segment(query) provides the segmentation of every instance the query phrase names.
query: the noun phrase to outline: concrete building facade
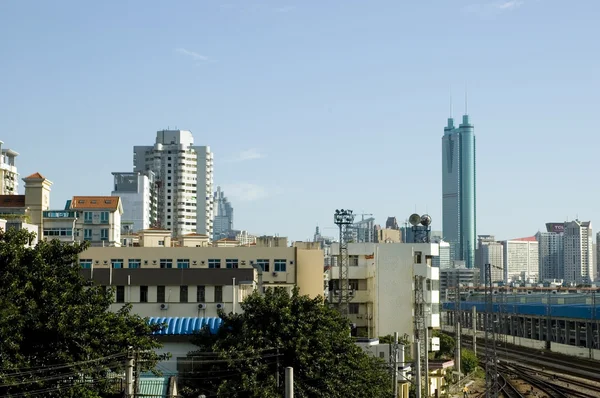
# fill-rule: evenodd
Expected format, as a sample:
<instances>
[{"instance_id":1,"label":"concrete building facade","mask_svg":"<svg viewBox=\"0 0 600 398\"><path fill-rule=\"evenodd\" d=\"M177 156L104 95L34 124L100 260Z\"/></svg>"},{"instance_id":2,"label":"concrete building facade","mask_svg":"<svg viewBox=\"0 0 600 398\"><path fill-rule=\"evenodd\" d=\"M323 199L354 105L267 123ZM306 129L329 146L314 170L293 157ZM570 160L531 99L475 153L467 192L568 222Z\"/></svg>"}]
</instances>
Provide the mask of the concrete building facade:
<instances>
[{"instance_id":1,"label":"concrete building facade","mask_svg":"<svg viewBox=\"0 0 600 398\"><path fill-rule=\"evenodd\" d=\"M172 230L175 236L179 236L191 233L205 234L212 238L213 234L213 155L208 146L194 146L194 139L190 131L180 130L163 130L157 132L155 146L134 146L134 172L145 172L149 170L155 174L157 185L157 223L160 227Z\"/></svg>"},{"instance_id":2,"label":"concrete building facade","mask_svg":"<svg viewBox=\"0 0 600 398\"><path fill-rule=\"evenodd\" d=\"M540 231L535 235L539 245L539 280L542 281L564 280L564 223L547 223L545 232Z\"/></svg>"},{"instance_id":3,"label":"concrete building facade","mask_svg":"<svg viewBox=\"0 0 600 398\"><path fill-rule=\"evenodd\" d=\"M594 281L593 268L593 243L592 224L588 221L573 220L575 221L565 222L564 229L564 267L565 273L564 278L565 282L580 284L587 284Z\"/></svg>"},{"instance_id":4,"label":"concrete building facade","mask_svg":"<svg viewBox=\"0 0 600 398\"><path fill-rule=\"evenodd\" d=\"M113 172L114 180L114 188L110 195L120 197L123 208L123 214L121 223L124 234L128 234L157 226L156 182L154 173L150 170L143 172Z\"/></svg>"},{"instance_id":5,"label":"concrete building facade","mask_svg":"<svg viewBox=\"0 0 600 398\"><path fill-rule=\"evenodd\" d=\"M478 244L476 254L476 265L480 272L480 280L482 284L485 284L485 268L486 264L491 264L491 274L492 282L504 281L504 248L501 242L496 242L494 235L478 235Z\"/></svg>"},{"instance_id":6,"label":"concrete building facade","mask_svg":"<svg viewBox=\"0 0 600 398\"><path fill-rule=\"evenodd\" d=\"M449 118L442 139L442 189L443 223L442 227L444 240L450 242L452 260L458 260L465 261L467 268L473 268L475 263L476 235L476 145L474 131L474 127L470 122L468 115L464 115L459 126L455 128L453 118Z\"/></svg>"},{"instance_id":7,"label":"concrete building facade","mask_svg":"<svg viewBox=\"0 0 600 398\"><path fill-rule=\"evenodd\" d=\"M127 303L132 303L134 313L144 317L215 317L219 308L228 312L240 311L239 303L262 284L263 288L281 287L290 290L298 285L300 293L315 297L323 295L323 253L319 250L306 250L294 247L267 247L263 246L241 247L164 247L165 234L154 234L151 239L141 238L142 243L152 246L129 247L91 247L79 255L83 275L99 284L115 287L115 304L110 308L115 311ZM263 268L261 276L257 268ZM139 233L144 236L146 231Z\"/></svg>"},{"instance_id":8,"label":"concrete building facade","mask_svg":"<svg viewBox=\"0 0 600 398\"><path fill-rule=\"evenodd\" d=\"M413 332L414 276L421 276L425 278L423 285L424 297L426 302L427 326L433 328L439 328L439 269L432 266L432 259L439 254L439 246L435 244L415 244L393 243L384 244L366 243L349 243L350 264L349 271L349 281L353 296L349 306L349 316L351 321L357 325L357 334L362 337L377 337L398 332L401 336L405 334L412 336ZM330 270L330 299L336 301L335 291L339 280L339 266L333 265ZM332 243L332 253L339 253L339 243Z\"/></svg>"},{"instance_id":9,"label":"concrete building facade","mask_svg":"<svg viewBox=\"0 0 600 398\"><path fill-rule=\"evenodd\" d=\"M534 282L538 281L539 273L539 245L535 237L524 238L502 241L503 248L504 270L504 282L508 283L513 282Z\"/></svg>"},{"instance_id":10,"label":"concrete building facade","mask_svg":"<svg viewBox=\"0 0 600 398\"><path fill-rule=\"evenodd\" d=\"M0 140L0 195L18 195L19 176L16 165L15 158L19 155L16 151L6 148L2 148L3 142Z\"/></svg>"}]
</instances>

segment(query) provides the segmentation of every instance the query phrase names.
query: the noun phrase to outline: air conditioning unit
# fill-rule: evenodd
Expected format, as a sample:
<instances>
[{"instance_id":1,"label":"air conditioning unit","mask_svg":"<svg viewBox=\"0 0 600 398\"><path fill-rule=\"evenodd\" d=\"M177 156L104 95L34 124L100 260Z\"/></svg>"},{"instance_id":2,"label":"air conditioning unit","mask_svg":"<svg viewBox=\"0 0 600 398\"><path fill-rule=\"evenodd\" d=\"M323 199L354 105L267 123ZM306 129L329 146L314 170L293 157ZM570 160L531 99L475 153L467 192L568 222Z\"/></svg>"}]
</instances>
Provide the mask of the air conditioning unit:
<instances>
[{"instance_id":1,"label":"air conditioning unit","mask_svg":"<svg viewBox=\"0 0 600 398\"><path fill-rule=\"evenodd\" d=\"M217 303L216 306L217 309L224 309L225 305L222 303Z\"/></svg>"},{"instance_id":2,"label":"air conditioning unit","mask_svg":"<svg viewBox=\"0 0 600 398\"><path fill-rule=\"evenodd\" d=\"M198 305L198 309L203 310L207 309L206 308L206 304L204 303L199 303Z\"/></svg>"},{"instance_id":3,"label":"air conditioning unit","mask_svg":"<svg viewBox=\"0 0 600 398\"><path fill-rule=\"evenodd\" d=\"M272 272L272 274L275 278L278 274L277 272Z\"/></svg>"},{"instance_id":4,"label":"air conditioning unit","mask_svg":"<svg viewBox=\"0 0 600 398\"><path fill-rule=\"evenodd\" d=\"M160 309L163 310L167 310L169 306L168 304L162 303L164 304L160 304Z\"/></svg>"}]
</instances>

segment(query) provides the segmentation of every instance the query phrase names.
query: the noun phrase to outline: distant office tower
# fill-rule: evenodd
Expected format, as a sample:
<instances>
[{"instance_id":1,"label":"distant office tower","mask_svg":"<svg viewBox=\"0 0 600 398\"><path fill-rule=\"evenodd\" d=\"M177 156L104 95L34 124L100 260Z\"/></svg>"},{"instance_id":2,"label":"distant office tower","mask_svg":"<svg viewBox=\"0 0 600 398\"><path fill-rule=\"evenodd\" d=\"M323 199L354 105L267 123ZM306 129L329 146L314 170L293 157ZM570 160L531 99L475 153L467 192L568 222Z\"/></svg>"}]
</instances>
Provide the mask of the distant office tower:
<instances>
[{"instance_id":1,"label":"distant office tower","mask_svg":"<svg viewBox=\"0 0 600 398\"><path fill-rule=\"evenodd\" d=\"M535 237L527 237L516 239L503 241L504 277L504 281L508 283L520 281L522 282L537 281L539 276L539 246Z\"/></svg>"},{"instance_id":2,"label":"distant office tower","mask_svg":"<svg viewBox=\"0 0 600 398\"><path fill-rule=\"evenodd\" d=\"M399 225L397 221L396 217L388 217L386 221L386 229L392 229L397 230L399 229Z\"/></svg>"},{"instance_id":3,"label":"distant office tower","mask_svg":"<svg viewBox=\"0 0 600 398\"><path fill-rule=\"evenodd\" d=\"M354 242L363 243L372 243L376 242L375 219L371 217L364 219L360 220L351 225L351 228L349 228L350 239Z\"/></svg>"},{"instance_id":4,"label":"distant office tower","mask_svg":"<svg viewBox=\"0 0 600 398\"><path fill-rule=\"evenodd\" d=\"M536 237L539 244L539 281L551 281L564 279L564 243L563 239L564 227L564 223L546 223L546 232L537 232Z\"/></svg>"},{"instance_id":5,"label":"distant office tower","mask_svg":"<svg viewBox=\"0 0 600 398\"><path fill-rule=\"evenodd\" d=\"M157 223L162 227L173 231L174 236L180 236L191 233L206 234L211 240L213 233L213 156L208 146L194 146L194 140L191 132L183 130L163 130L157 132L155 146L134 146L134 172L141 172L152 171L155 175L157 186Z\"/></svg>"},{"instance_id":6,"label":"distant office tower","mask_svg":"<svg viewBox=\"0 0 600 398\"><path fill-rule=\"evenodd\" d=\"M220 187L218 187L214 194L214 212L213 235L214 241L225 238L228 238L233 230L233 208L228 200L225 196Z\"/></svg>"},{"instance_id":7,"label":"distant office tower","mask_svg":"<svg viewBox=\"0 0 600 398\"><path fill-rule=\"evenodd\" d=\"M437 267L441 269L446 269L451 268L450 255L450 247L449 243L442 240L437 240L436 243L439 243L439 256L433 257L432 262L432 266ZM431 241L434 242L434 239Z\"/></svg>"},{"instance_id":8,"label":"distant office tower","mask_svg":"<svg viewBox=\"0 0 600 398\"><path fill-rule=\"evenodd\" d=\"M442 227L444 239L450 243L452 260L463 260L468 268L473 268L475 261L476 233L476 150L474 130L474 126L470 124L468 115L464 115L460 125L457 129L452 118L448 118L448 124L444 129L444 135L442 139L442 191L443 218Z\"/></svg>"},{"instance_id":9,"label":"distant office tower","mask_svg":"<svg viewBox=\"0 0 600 398\"><path fill-rule=\"evenodd\" d=\"M0 140L0 195L18 195L19 176L15 162L15 159L18 155L18 153L10 149L2 149L3 142Z\"/></svg>"},{"instance_id":10,"label":"distant office tower","mask_svg":"<svg viewBox=\"0 0 600 398\"><path fill-rule=\"evenodd\" d=\"M493 283L494 282L504 281L504 251L502 243L496 241L494 235L478 235L478 243L476 253L476 267L480 269L481 283L485 283L485 264L491 264L491 275Z\"/></svg>"},{"instance_id":11,"label":"distant office tower","mask_svg":"<svg viewBox=\"0 0 600 398\"><path fill-rule=\"evenodd\" d=\"M120 196L123 209L121 219L121 230L125 233L132 233L147 229L156 226L157 215L156 190L155 174L149 170L143 173L139 172L113 172L114 180L114 189L111 193L111 196Z\"/></svg>"},{"instance_id":12,"label":"distant office tower","mask_svg":"<svg viewBox=\"0 0 600 398\"><path fill-rule=\"evenodd\" d=\"M593 258L593 244L592 227L591 222L574 221L566 222L564 228L564 268L565 272L564 279L567 282L573 282L579 284L590 283L594 281L593 268L592 264Z\"/></svg>"}]
</instances>

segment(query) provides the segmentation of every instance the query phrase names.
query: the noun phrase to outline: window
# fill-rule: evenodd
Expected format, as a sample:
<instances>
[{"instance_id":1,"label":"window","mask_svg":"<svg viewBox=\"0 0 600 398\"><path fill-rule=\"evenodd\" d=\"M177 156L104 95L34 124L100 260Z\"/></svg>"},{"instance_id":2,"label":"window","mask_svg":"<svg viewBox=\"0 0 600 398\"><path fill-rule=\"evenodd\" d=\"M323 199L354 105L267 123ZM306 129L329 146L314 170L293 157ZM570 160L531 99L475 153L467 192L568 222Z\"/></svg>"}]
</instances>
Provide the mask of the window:
<instances>
[{"instance_id":1,"label":"window","mask_svg":"<svg viewBox=\"0 0 600 398\"><path fill-rule=\"evenodd\" d=\"M417 250L414 254L414 262L417 264L421 264L422 260L422 252L418 251Z\"/></svg>"},{"instance_id":2,"label":"window","mask_svg":"<svg viewBox=\"0 0 600 398\"><path fill-rule=\"evenodd\" d=\"M198 301L200 303L205 302L205 286L201 285L197 286L197 303Z\"/></svg>"},{"instance_id":3,"label":"window","mask_svg":"<svg viewBox=\"0 0 600 398\"><path fill-rule=\"evenodd\" d=\"M349 288L354 291L359 290L359 283L358 279L349 279Z\"/></svg>"},{"instance_id":4,"label":"window","mask_svg":"<svg viewBox=\"0 0 600 398\"><path fill-rule=\"evenodd\" d=\"M129 258L128 263L129 268L141 268L141 259L130 259Z\"/></svg>"},{"instance_id":5,"label":"window","mask_svg":"<svg viewBox=\"0 0 600 398\"><path fill-rule=\"evenodd\" d=\"M92 239L92 229L84 229L84 240L89 241L93 240Z\"/></svg>"},{"instance_id":6,"label":"window","mask_svg":"<svg viewBox=\"0 0 600 398\"><path fill-rule=\"evenodd\" d=\"M164 240L159 240L158 243L159 246L163 246L165 245Z\"/></svg>"},{"instance_id":7,"label":"window","mask_svg":"<svg viewBox=\"0 0 600 398\"><path fill-rule=\"evenodd\" d=\"M101 229L101 240L106 241L109 239L109 229Z\"/></svg>"},{"instance_id":8,"label":"window","mask_svg":"<svg viewBox=\"0 0 600 398\"><path fill-rule=\"evenodd\" d=\"M349 258L349 266L358 266L359 264L359 256L355 255L350 255Z\"/></svg>"},{"instance_id":9,"label":"window","mask_svg":"<svg viewBox=\"0 0 600 398\"><path fill-rule=\"evenodd\" d=\"M125 301L125 287L123 286L117 286L116 289L116 302L119 303L124 303Z\"/></svg>"},{"instance_id":10,"label":"window","mask_svg":"<svg viewBox=\"0 0 600 398\"><path fill-rule=\"evenodd\" d=\"M275 259L274 262L274 271L277 272L286 272L286 266L287 260L283 259Z\"/></svg>"},{"instance_id":11,"label":"window","mask_svg":"<svg viewBox=\"0 0 600 398\"><path fill-rule=\"evenodd\" d=\"M80 259L80 264L81 268L86 269L91 269L92 267L92 259Z\"/></svg>"},{"instance_id":12,"label":"window","mask_svg":"<svg viewBox=\"0 0 600 398\"><path fill-rule=\"evenodd\" d=\"M44 236L72 236L72 228L44 228L43 233Z\"/></svg>"},{"instance_id":13,"label":"window","mask_svg":"<svg viewBox=\"0 0 600 398\"><path fill-rule=\"evenodd\" d=\"M172 268L172 259L160 259L160 268Z\"/></svg>"},{"instance_id":14,"label":"window","mask_svg":"<svg viewBox=\"0 0 600 398\"><path fill-rule=\"evenodd\" d=\"M183 303L187 303L188 301L188 286L180 286L180 302Z\"/></svg>"},{"instance_id":15,"label":"window","mask_svg":"<svg viewBox=\"0 0 600 398\"><path fill-rule=\"evenodd\" d=\"M109 222L109 212L105 211L104 211L100 213L101 219L101 223L104 224L108 224Z\"/></svg>"},{"instance_id":16,"label":"window","mask_svg":"<svg viewBox=\"0 0 600 398\"><path fill-rule=\"evenodd\" d=\"M268 272L270 271L269 260L267 259L258 259L257 261L257 265L262 267L263 272Z\"/></svg>"},{"instance_id":17,"label":"window","mask_svg":"<svg viewBox=\"0 0 600 398\"><path fill-rule=\"evenodd\" d=\"M359 303L349 303L348 306L348 310L349 314L359 314Z\"/></svg>"},{"instance_id":18,"label":"window","mask_svg":"<svg viewBox=\"0 0 600 398\"><path fill-rule=\"evenodd\" d=\"M143 303L147 303L148 301L148 286L140 286L140 302Z\"/></svg>"},{"instance_id":19,"label":"window","mask_svg":"<svg viewBox=\"0 0 600 398\"><path fill-rule=\"evenodd\" d=\"M214 302L218 302L216 303L222 302L223 298L223 286L215 286L214 289Z\"/></svg>"},{"instance_id":20,"label":"window","mask_svg":"<svg viewBox=\"0 0 600 398\"><path fill-rule=\"evenodd\" d=\"M93 213L88 211L87 211L85 212L84 213L84 223L89 224L87 223L92 223L93 217Z\"/></svg>"},{"instance_id":21,"label":"window","mask_svg":"<svg viewBox=\"0 0 600 398\"><path fill-rule=\"evenodd\" d=\"M123 268L123 259L111 259L111 264L112 268L117 269Z\"/></svg>"},{"instance_id":22,"label":"window","mask_svg":"<svg viewBox=\"0 0 600 398\"><path fill-rule=\"evenodd\" d=\"M157 286L157 302L160 303L164 303L166 302L165 297L165 286Z\"/></svg>"},{"instance_id":23,"label":"window","mask_svg":"<svg viewBox=\"0 0 600 398\"><path fill-rule=\"evenodd\" d=\"M185 268L189 268L190 266L190 260L188 259L177 259L177 268L181 268L179 269Z\"/></svg>"},{"instance_id":24,"label":"window","mask_svg":"<svg viewBox=\"0 0 600 398\"><path fill-rule=\"evenodd\" d=\"M238 267L238 259L226 259L226 268L233 268L237 269Z\"/></svg>"},{"instance_id":25,"label":"window","mask_svg":"<svg viewBox=\"0 0 600 398\"><path fill-rule=\"evenodd\" d=\"M209 259L208 262L208 267L211 268L221 268L221 260L219 259Z\"/></svg>"}]
</instances>

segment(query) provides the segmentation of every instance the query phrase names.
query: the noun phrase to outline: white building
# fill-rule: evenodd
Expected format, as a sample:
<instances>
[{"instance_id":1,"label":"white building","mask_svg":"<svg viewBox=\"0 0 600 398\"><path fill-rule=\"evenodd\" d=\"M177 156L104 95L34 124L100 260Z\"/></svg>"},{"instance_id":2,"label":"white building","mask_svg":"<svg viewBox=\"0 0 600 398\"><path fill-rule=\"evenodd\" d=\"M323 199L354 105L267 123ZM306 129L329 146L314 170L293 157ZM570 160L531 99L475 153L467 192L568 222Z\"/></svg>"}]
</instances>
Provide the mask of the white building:
<instances>
[{"instance_id":1,"label":"white building","mask_svg":"<svg viewBox=\"0 0 600 398\"><path fill-rule=\"evenodd\" d=\"M233 214L234 210L231 204L219 186L214 194L214 212L213 235L213 240L217 241L224 238L232 238L233 224Z\"/></svg>"},{"instance_id":2,"label":"white building","mask_svg":"<svg viewBox=\"0 0 600 398\"><path fill-rule=\"evenodd\" d=\"M0 195L17 195L18 193L19 176L15 162L15 159L18 155L18 153L10 149L2 149L3 142L0 140Z\"/></svg>"},{"instance_id":3,"label":"white building","mask_svg":"<svg viewBox=\"0 0 600 398\"><path fill-rule=\"evenodd\" d=\"M476 266L479 270L480 280L481 284L485 284L485 264L491 264L491 274L492 282L504 281L504 248L501 242L496 242L494 235L478 235L478 246L476 250Z\"/></svg>"},{"instance_id":4,"label":"white building","mask_svg":"<svg viewBox=\"0 0 600 398\"><path fill-rule=\"evenodd\" d=\"M440 239L437 243L439 244L439 255L433 258L433 266L440 268L440 270L447 269L451 267L450 254L450 246L449 242L446 242Z\"/></svg>"},{"instance_id":5,"label":"white building","mask_svg":"<svg viewBox=\"0 0 600 398\"><path fill-rule=\"evenodd\" d=\"M131 233L147 229L156 225L157 214L155 181L155 177L153 172L149 170L143 173L139 172L113 172L114 180L114 189L111 193L111 196L120 196L123 207L122 226L124 233Z\"/></svg>"},{"instance_id":6,"label":"white building","mask_svg":"<svg viewBox=\"0 0 600 398\"><path fill-rule=\"evenodd\" d=\"M349 283L353 292L353 296L349 308L349 318L357 327L357 335L365 337L377 337L398 332L400 336L405 334L413 336L414 276L424 276L423 287L427 318L426 323L428 327L439 328L440 323L439 310L439 269L432 266L432 259L439 254L439 245L425 243L417 244L391 243L386 244L366 243L349 243L350 262L349 271ZM332 266L330 276L330 289L334 292L329 296L334 302L336 298L335 292L339 281L339 266ZM332 243L332 253L339 253L339 243Z\"/></svg>"},{"instance_id":7,"label":"white building","mask_svg":"<svg viewBox=\"0 0 600 398\"><path fill-rule=\"evenodd\" d=\"M590 283L594 281L592 260L593 262L593 239L591 222L584 222L577 220L565 223L564 232L564 266L565 272L564 279L566 282L583 283Z\"/></svg>"},{"instance_id":8,"label":"white building","mask_svg":"<svg viewBox=\"0 0 600 398\"><path fill-rule=\"evenodd\" d=\"M197 233L207 235L212 238L213 232L213 156L208 146L194 146L194 140L191 132L183 130L163 130L157 132L155 146L134 146L134 172L141 172L152 171L155 175L157 183L157 222L159 226L173 231L175 236L180 236L192 233Z\"/></svg>"},{"instance_id":9,"label":"white building","mask_svg":"<svg viewBox=\"0 0 600 398\"><path fill-rule=\"evenodd\" d=\"M539 245L535 237L529 237L503 241L504 269L504 282L516 281L533 282L538 281L539 275Z\"/></svg>"}]
</instances>

